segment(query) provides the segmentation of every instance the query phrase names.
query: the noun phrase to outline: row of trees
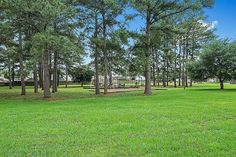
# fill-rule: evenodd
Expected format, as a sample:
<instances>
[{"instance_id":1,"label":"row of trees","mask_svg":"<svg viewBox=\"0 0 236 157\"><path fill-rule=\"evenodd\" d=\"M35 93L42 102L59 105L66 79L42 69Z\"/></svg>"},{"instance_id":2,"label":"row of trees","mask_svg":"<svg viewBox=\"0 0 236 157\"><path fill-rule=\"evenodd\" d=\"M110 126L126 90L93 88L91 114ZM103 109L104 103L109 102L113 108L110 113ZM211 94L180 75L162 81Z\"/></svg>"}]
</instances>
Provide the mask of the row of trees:
<instances>
[{"instance_id":1,"label":"row of trees","mask_svg":"<svg viewBox=\"0 0 236 157\"><path fill-rule=\"evenodd\" d=\"M51 97L50 87L52 87L52 92L57 92L58 78L58 68L63 67L67 72L67 67L73 64L81 62L81 55L83 52L83 47L81 42L76 34L75 29L79 24L77 20L76 21L72 20L77 13L73 7L72 2L68 1L62 1L58 0L52 1L46 1L38 0L34 1L16 0L4 1L2 0L0 4L1 8L0 13L1 19L1 23L0 27L1 31L1 38L0 42L1 46L1 57L3 61L3 66L9 66L9 77L15 79L13 74L18 65L19 69L22 90L21 91L21 95L26 95L25 82L26 72L32 72L34 76L35 92L38 93L38 81L40 86L44 91L44 98ZM53 74L53 83L50 81ZM12 82L10 78L10 86Z\"/></svg>"},{"instance_id":2,"label":"row of trees","mask_svg":"<svg viewBox=\"0 0 236 157\"><path fill-rule=\"evenodd\" d=\"M94 0L37 0L33 1L23 0L0 0L0 16L1 20L0 27L1 36L0 40L1 50L1 65L8 71L10 83L14 78L16 69L18 68L21 80L22 95L26 95L25 82L25 78L29 73L33 73L35 88L35 92L38 92L38 84L44 91L44 98L51 97L51 87L53 92L57 92L58 80L60 69L64 69L65 75L74 68L80 66L84 55L89 52L94 60L91 65L94 65L96 94L100 94L99 75L104 75L104 95L112 82L112 73L123 74L132 76L139 75L145 76L145 94L151 94L151 82L153 79L153 86L162 82L164 86L168 86L169 81L173 79L175 87L178 85L188 86L188 74L186 68L186 64L190 61L195 59L199 52L203 43L207 42L213 35L212 30L209 25L203 22L205 19L203 9L213 5L213 1L193 0ZM138 18L142 28L135 31L129 28L129 22Z\"/></svg>"}]
</instances>

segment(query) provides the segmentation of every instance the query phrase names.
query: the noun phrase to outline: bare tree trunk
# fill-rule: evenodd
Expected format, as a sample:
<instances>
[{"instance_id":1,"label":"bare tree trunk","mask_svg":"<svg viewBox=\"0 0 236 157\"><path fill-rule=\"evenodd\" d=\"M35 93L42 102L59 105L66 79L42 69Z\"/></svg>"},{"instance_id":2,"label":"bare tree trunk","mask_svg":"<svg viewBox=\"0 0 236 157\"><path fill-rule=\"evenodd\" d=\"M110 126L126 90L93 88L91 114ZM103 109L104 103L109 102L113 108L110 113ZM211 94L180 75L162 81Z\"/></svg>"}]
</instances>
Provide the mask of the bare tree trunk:
<instances>
[{"instance_id":1,"label":"bare tree trunk","mask_svg":"<svg viewBox=\"0 0 236 157\"><path fill-rule=\"evenodd\" d=\"M166 70L167 68L166 75L167 81L166 82L167 88L169 85L169 66L168 59L166 65L167 65Z\"/></svg>"},{"instance_id":2,"label":"bare tree trunk","mask_svg":"<svg viewBox=\"0 0 236 157\"><path fill-rule=\"evenodd\" d=\"M11 69L12 75L11 73L12 81L11 79L12 83L12 87L14 87L15 75L15 69L14 71L15 67L15 64L13 62L12 67L12 71Z\"/></svg>"},{"instance_id":3,"label":"bare tree trunk","mask_svg":"<svg viewBox=\"0 0 236 157\"><path fill-rule=\"evenodd\" d=\"M22 37L22 33L20 29L19 34L19 45L20 51L19 55L20 69L21 86L21 95L26 95L25 79L24 72L23 56L23 48Z\"/></svg>"},{"instance_id":4,"label":"bare tree trunk","mask_svg":"<svg viewBox=\"0 0 236 157\"><path fill-rule=\"evenodd\" d=\"M95 89L95 94L100 94L99 78L99 70L98 63L99 65L98 60L99 55L98 48L97 44L95 44L95 85L96 91ZM98 26L99 28L98 23L98 18L96 13L95 18L95 31L94 36L96 40L98 36Z\"/></svg>"},{"instance_id":5,"label":"bare tree trunk","mask_svg":"<svg viewBox=\"0 0 236 157\"><path fill-rule=\"evenodd\" d=\"M193 85L193 82L191 78L190 80L190 87L194 86Z\"/></svg>"},{"instance_id":6,"label":"bare tree trunk","mask_svg":"<svg viewBox=\"0 0 236 157\"><path fill-rule=\"evenodd\" d=\"M191 77L190 79L190 87L194 86L193 85L193 81ZM193 55L192 53L191 59L193 62Z\"/></svg>"},{"instance_id":7,"label":"bare tree trunk","mask_svg":"<svg viewBox=\"0 0 236 157\"><path fill-rule=\"evenodd\" d=\"M37 71L37 67L35 64L34 69L33 75L34 79L34 93L38 93L38 80Z\"/></svg>"},{"instance_id":8,"label":"bare tree trunk","mask_svg":"<svg viewBox=\"0 0 236 157\"><path fill-rule=\"evenodd\" d=\"M188 62L189 56L189 52L188 49L189 51L188 46L189 46L188 43L188 39L186 39L186 49L185 47L186 53L186 62ZM186 85L184 86L188 87L188 73L186 69L185 72L185 77Z\"/></svg>"},{"instance_id":9,"label":"bare tree trunk","mask_svg":"<svg viewBox=\"0 0 236 157\"><path fill-rule=\"evenodd\" d=\"M175 55L174 66L174 70L173 74L174 82L174 86L176 89L177 85L176 78L177 80L176 76L176 72L177 60L177 55L175 51Z\"/></svg>"},{"instance_id":10,"label":"bare tree trunk","mask_svg":"<svg viewBox=\"0 0 236 157\"><path fill-rule=\"evenodd\" d=\"M66 77L65 88L69 87L68 86L68 68L66 64Z\"/></svg>"},{"instance_id":11,"label":"bare tree trunk","mask_svg":"<svg viewBox=\"0 0 236 157\"><path fill-rule=\"evenodd\" d=\"M164 55L164 59L163 72L163 87L166 87L166 57Z\"/></svg>"},{"instance_id":12,"label":"bare tree trunk","mask_svg":"<svg viewBox=\"0 0 236 157\"><path fill-rule=\"evenodd\" d=\"M155 68L156 70L155 63L155 54L153 52L153 63L152 67L153 81L153 86L156 86L156 79Z\"/></svg>"},{"instance_id":13,"label":"bare tree trunk","mask_svg":"<svg viewBox=\"0 0 236 157\"><path fill-rule=\"evenodd\" d=\"M58 71L57 66L58 54L55 50L54 54L54 58L53 73L53 81L52 86L53 84L52 91L53 93L57 92L57 69Z\"/></svg>"},{"instance_id":14,"label":"bare tree trunk","mask_svg":"<svg viewBox=\"0 0 236 157\"><path fill-rule=\"evenodd\" d=\"M178 56L179 61L178 59L179 65L179 75L178 73L179 77L178 75L179 79L179 82L178 83L180 88L181 84L181 76L182 68L181 55L181 46L178 48L180 49L179 52L179 58Z\"/></svg>"},{"instance_id":15,"label":"bare tree trunk","mask_svg":"<svg viewBox=\"0 0 236 157\"><path fill-rule=\"evenodd\" d=\"M104 67L104 94L107 94L108 92L108 75L107 77L108 71L107 66L108 62L107 57L107 53L105 53L104 56L104 64L105 62Z\"/></svg>"},{"instance_id":16,"label":"bare tree trunk","mask_svg":"<svg viewBox=\"0 0 236 157\"><path fill-rule=\"evenodd\" d=\"M109 74L109 85L111 89L113 84L112 79L112 71L110 69Z\"/></svg>"},{"instance_id":17,"label":"bare tree trunk","mask_svg":"<svg viewBox=\"0 0 236 157\"><path fill-rule=\"evenodd\" d=\"M194 61L194 46L193 48L194 38L192 42L192 47L191 60ZM190 79L190 87L194 86L193 85L193 81L191 77Z\"/></svg>"},{"instance_id":18,"label":"bare tree trunk","mask_svg":"<svg viewBox=\"0 0 236 157\"><path fill-rule=\"evenodd\" d=\"M182 61L181 57L182 51L182 46L180 41L179 48L179 79L178 86L181 86L181 80L182 66Z\"/></svg>"},{"instance_id":19,"label":"bare tree trunk","mask_svg":"<svg viewBox=\"0 0 236 157\"><path fill-rule=\"evenodd\" d=\"M56 85L57 83L57 89L59 87L60 83L60 77L58 71L57 72L57 80Z\"/></svg>"},{"instance_id":20,"label":"bare tree trunk","mask_svg":"<svg viewBox=\"0 0 236 157\"><path fill-rule=\"evenodd\" d=\"M153 64L154 67L152 68L153 80L153 86L156 86L156 78L155 74L156 76L155 71L155 65Z\"/></svg>"},{"instance_id":21,"label":"bare tree trunk","mask_svg":"<svg viewBox=\"0 0 236 157\"><path fill-rule=\"evenodd\" d=\"M43 72L42 63L41 60L38 64L39 78L39 86L43 91Z\"/></svg>"},{"instance_id":22,"label":"bare tree trunk","mask_svg":"<svg viewBox=\"0 0 236 157\"><path fill-rule=\"evenodd\" d=\"M152 94L151 87L151 68L150 63L151 65L150 61L151 47L151 40L150 33L151 23L150 6L148 5L147 11L146 24L146 28L147 44L146 58L145 73L145 89L144 94L146 95L150 95Z\"/></svg>"},{"instance_id":23,"label":"bare tree trunk","mask_svg":"<svg viewBox=\"0 0 236 157\"><path fill-rule=\"evenodd\" d=\"M96 89L95 94L100 94L100 89L99 80L99 76L98 61L98 50L96 45L95 52L95 87Z\"/></svg>"},{"instance_id":24,"label":"bare tree trunk","mask_svg":"<svg viewBox=\"0 0 236 157\"><path fill-rule=\"evenodd\" d=\"M49 98L51 97L50 86L49 66L49 53L46 45L46 49L45 47L43 58L44 56L43 65L43 74L44 78L43 82L44 92L44 98Z\"/></svg>"},{"instance_id":25,"label":"bare tree trunk","mask_svg":"<svg viewBox=\"0 0 236 157\"><path fill-rule=\"evenodd\" d=\"M163 84L162 82L164 88L165 86L166 88L166 80L165 75L165 71L163 71L163 79L162 80Z\"/></svg>"},{"instance_id":26,"label":"bare tree trunk","mask_svg":"<svg viewBox=\"0 0 236 157\"><path fill-rule=\"evenodd\" d=\"M158 66L159 62L158 52L156 52L156 66L157 80L157 85L160 86L160 75L159 72L160 74L160 70Z\"/></svg>"},{"instance_id":27,"label":"bare tree trunk","mask_svg":"<svg viewBox=\"0 0 236 157\"><path fill-rule=\"evenodd\" d=\"M145 69L146 69L145 72L145 90L144 94L149 95L153 94L151 92L151 70L150 63L147 63Z\"/></svg>"},{"instance_id":28,"label":"bare tree trunk","mask_svg":"<svg viewBox=\"0 0 236 157\"><path fill-rule=\"evenodd\" d=\"M186 48L184 43L183 53L182 58L182 85L185 89L186 82L185 81L185 50Z\"/></svg>"},{"instance_id":29,"label":"bare tree trunk","mask_svg":"<svg viewBox=\"0 0 236 157\"><path fill-rule=\"evenodd\" d=\"M176 77L177 73L176 75L177 63L177 46L175 43L175 49L174 53L175 53L174 59L174 63L173 76L174 84L174 88L178 87L177 86L177 84L176 80L177 78Z\"/></svg>"},{"instance_id":30,"label":"bare tree trunk","mask_svg":"<svg viewBox=\"0 0 236 157\"><path fill-rule=\"evenodd\" d=\"M9 58L9 62L8 65L9 63L8 67L9 81L9 89L12 89L12 85L11 72L11 67L10 60Z\"/></svg>"},{"instance_id":31,"label":"bare tree trunk","mask_svg":"<svg viewBox=\"0 0 236 157\"><path fill-rule=\"evenodd\" d=\"M182 76L182 85L185 89L186 85L185 87L186 84L185 79L185 67L184 69L185 63L183 62Z\"/></svg>"},{"instance_id":32,"label":"bare tree trunk","mask_svg":"<svg viewBox=\"0 0 236 157\"><path fill-rule=\"evenodd\" d=\"M106 36L107 31L106 33L107 26L105 17L105 13L102 14L103 22L103 39L104 43L102 44L104 44L103 48L104 58L104 94L107 94L108 90L108 58L107 49L106 40L107 34Z\"/></svg>"},{"instance_id":33,"label":"bare tree trunk","mask_svg":"<svg viewBox=\"0 0 236 157\"><path fill-rule=\"evenodd\" d=\"M52 82L51 78L52 74L52 54L50 50L49 55L49 75L50 85L50 89L52 86Z\"/></svg>"},{"instance_id":34,"label":"bare tree trunk","mask_svg":"<svg viewBox=\"0 0 236 157\"><path fill-rule=\"evenodd\" d=\"M224 88L224 81L222 79L218 79L220 80L220 89L223 90Z\"/></svg>"}]
</instances>

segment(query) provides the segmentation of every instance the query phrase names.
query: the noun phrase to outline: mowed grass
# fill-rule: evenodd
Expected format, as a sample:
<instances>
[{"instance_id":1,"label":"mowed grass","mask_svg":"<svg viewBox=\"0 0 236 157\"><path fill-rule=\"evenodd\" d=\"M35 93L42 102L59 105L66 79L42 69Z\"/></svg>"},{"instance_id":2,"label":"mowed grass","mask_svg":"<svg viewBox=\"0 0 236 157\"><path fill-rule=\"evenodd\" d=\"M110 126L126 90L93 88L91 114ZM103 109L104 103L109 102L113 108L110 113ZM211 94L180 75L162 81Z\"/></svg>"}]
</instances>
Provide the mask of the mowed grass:
<instances>
[{"instance_id":1,"label":"mowed grass","mask_svg":"<svg viewBox=\"0 0 236 157\"><path fill-rule=\"evenodd\" d=\"M97 156L136 156L160 156L167 157L182 156L193 157L197 156L226 157L236 157L236 85L226 85L226 90L221 91L218 84L198 84L194 88L183 90L184 89L153 90L153 96L143 96L141 91L96 96L93 93L81 88L59 88L59 92L53 95L53 99L47 100L42 99L42 94L33 94L33 88L28 87L27 92L28 96L19 96L20 88L10 90L6 87L0 87L0 156L64 156L86 156L90 157Z\"/></svg>"}]
</instances>

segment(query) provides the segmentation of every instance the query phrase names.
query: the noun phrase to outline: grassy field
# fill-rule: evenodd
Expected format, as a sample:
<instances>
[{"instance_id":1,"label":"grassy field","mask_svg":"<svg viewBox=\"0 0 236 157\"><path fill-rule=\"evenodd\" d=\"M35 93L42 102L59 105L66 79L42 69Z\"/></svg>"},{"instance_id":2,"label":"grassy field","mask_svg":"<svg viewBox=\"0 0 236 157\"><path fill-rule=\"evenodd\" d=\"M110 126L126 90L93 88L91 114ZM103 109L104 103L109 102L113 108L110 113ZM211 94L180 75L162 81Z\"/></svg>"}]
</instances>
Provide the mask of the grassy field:
<instances>
[{"instance_id":1,"label":"grassy field","mask_svg":"<svg viewBox=\"0 0 236 157\"><path fill-rule=\"evenodd\" d=\"M220 85L210 84L200 84L193 88L185 90L181 89L153 90L153 96L143 96L141 91L124 93L112 94L105 96L95 96L90 92L81 88L60 88L58 93L54 95L52 99L48 100L43 100L41 94L34 94L32 89L27 90L27 96L19 96L20 88L10 90L5 87L0 87L0 156L56 156L69 156L73 157L78 156L86 156L90 157L97 156L161 156L165 157L184 156L193 157L197 156L226 157L236 157L236 85L232 85L226 84L226 90L222 91L218 89Z\"/></svg>"}]
</instances>

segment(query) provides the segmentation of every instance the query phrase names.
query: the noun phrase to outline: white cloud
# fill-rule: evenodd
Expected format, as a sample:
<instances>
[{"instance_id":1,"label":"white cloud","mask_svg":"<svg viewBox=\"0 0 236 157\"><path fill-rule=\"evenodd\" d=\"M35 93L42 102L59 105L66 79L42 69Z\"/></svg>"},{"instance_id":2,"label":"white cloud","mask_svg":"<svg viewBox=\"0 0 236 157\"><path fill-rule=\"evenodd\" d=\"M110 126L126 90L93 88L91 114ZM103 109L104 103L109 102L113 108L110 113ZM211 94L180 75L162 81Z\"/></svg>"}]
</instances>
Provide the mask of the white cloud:
<instances>
[{"instance_id":1,"label":"white cloud","mask_svg":"<svg viewBox=\"0 0 236 157\"><path fill-rule=\"evenodd\" d=\"M211 29L213 29L217 27L218 23L218 21L213 21L211 24Z\"/></svg>"},{"instance_id":2,"label":"white cloud","mask_svg":"<svg viewBox=\"0 0 236 157\"><path fill-rule=\"evenodd\" d=\"M208 30L211 30L216 28L218 24L218 20L217 22L216 20L211 22L206 22L202 20L199 20L199 23L201 23L203 27L208 27Z\"/></svg>"}]
</instances>

